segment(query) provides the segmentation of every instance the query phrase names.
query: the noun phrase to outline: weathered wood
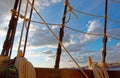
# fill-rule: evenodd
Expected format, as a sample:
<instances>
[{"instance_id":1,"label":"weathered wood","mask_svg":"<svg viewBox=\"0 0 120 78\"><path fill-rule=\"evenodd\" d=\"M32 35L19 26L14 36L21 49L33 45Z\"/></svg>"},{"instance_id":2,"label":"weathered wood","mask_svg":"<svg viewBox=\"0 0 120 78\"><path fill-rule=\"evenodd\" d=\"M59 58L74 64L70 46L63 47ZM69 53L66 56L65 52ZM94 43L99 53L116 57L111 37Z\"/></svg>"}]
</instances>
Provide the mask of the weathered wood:
<instances>
[{"instance_id":1,"label":"weathered wood","mask_svg":"<svg viewBox=\"0 0 120 78\"><path fill-rule=\"evenodd\" d=\"M109 77L110 78L120 78L120 70L118 71L108 71Z\"/></svg>"},{"instance_id":2,"label":"weathered wood","mask_svg":"<svg viewBox=\"0 0 120 78\"><path fill-rule=\"evenodd\" d=\"M36 68L36 75L37 77L35 78L85 78L83 74L82 75L81 71L74 69L58 69L44 68ZM90 77L88 78L93 78L93 76L92 71L88 70L90 71L86 70L85 69L85 73Z\"/></svg>"},{"instance_id":3,"label":"weathered wood","mask_svg":"<svg viewBox=\"0 0 120 78\"><path fill-rule=\"evenodd\" d=\"M35 68L36 72L36 78L85 78L79 70L75 69L59 69L45 68ZM110 78L120 78L120 71L108 71L109 77ZM91 70L84 70L85 72L88 76L88 78L94 78L93 73Z\"/></svg>"},{"instance_id":4,"label":"weathered wood","mask_svg":"<svg viewBox=\"0 0 120 78\"><path fill-rule=\"evenodd\" d=\"M64 35L64 32L65 22L67 10L67 6L69 5L65 4L64 9L64 11L62 21L62 27L60 28L59 35L59 41L62 43ZM57 56L56 54L55 68L59 68L60 59L62 51L61 46L61 45L62 44L58 43L57 54L56 52ZM68 2L68 0L67 0L64 2Z\"/></svg>"},{"instance_id":5,"label":"weathered wood","mask_svg":"<svg viewBox=\"0 0 120 78\"><path fill-rule=\"evenodd\" d=\"M19 18L14 15L13 16L12 14L11 19L9 23L9 27L7 33L6 38L4 42L3 47L1 54L2 55L7 56L11 56L12 49L15 35L16 31L16 30L18 19ZM15 0L14 7L14 8L12 9L17 10L19 4L20 5L21 4L21 0ZM20 10L20 7L19 8ZM19 14L19 11L18 12Z\"/></svg>"}]
</instances>

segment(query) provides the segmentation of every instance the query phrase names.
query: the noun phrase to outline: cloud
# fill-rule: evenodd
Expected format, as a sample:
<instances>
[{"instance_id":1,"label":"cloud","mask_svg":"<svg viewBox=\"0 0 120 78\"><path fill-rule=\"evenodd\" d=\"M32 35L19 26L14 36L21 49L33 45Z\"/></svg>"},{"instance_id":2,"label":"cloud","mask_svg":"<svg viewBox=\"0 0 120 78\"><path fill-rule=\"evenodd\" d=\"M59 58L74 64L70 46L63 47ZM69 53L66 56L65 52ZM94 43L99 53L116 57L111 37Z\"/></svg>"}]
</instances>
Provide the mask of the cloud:
<instances>
[{"instance_id":1,"label":"cloud","mask_svg":"<svg viewBox=\"0 0 120 78\"><path fill-rule=\"evenodd\" d=\"M7 27L8 26L8 22L10 18L11 14L10 16L10 9L11 9L13 4L12 1L8 0L1 0L0 5L0 11L1 9L0 14L0 18L2 18L0 21L0 27ZM7 5L5 4L8 3ZM3 7L4 7L4 8L3 9Z\"/></svg>"},{"instance_id":2,"label":"cloud","mask_svg":"<svg viewBox=\"0 0 120 78\"><path fill-rule=\"evenodd\" d=\"M0 36L3 37L5 36L7 32L7 28L5 27L1 27L0 30L1 35Z\"/></svg>"},{"instance_id":3,"label":"cloud","mask_svg":"<svg viewBox=\"0 0 120 78\"><path fill-rule=\"evenodd\" d=\"M62 1L60 0L51 0L52 3L56 3Z\"/></svg>"},{"instance_id":4,"label":"cloud","mask_svg":"<svg viewBox=\"0 0 120 78\"><path fill-rule=\"evenodd\" d=\"M120 28L114 28L116 29L112 29L107 32L110 37L111 35L111 37L120 39Z\"/></svg>"},{"instance_id":5,"label":"cloud","mask_svg":"<svg viewBox=\"0 0 120 78\"><path fill-rule=\"evenodd\" d=\"M50 6L50 5L61 2L61 0L40 0L40 3L42 7Z\"/></svg>"},{"instance_id":6,"label":"cloud","mask_svg":"<svg viewBox=\"0 0 120 78\"><path fill-rule=\"evenodd\" d=\"M69 31L66 29L65 28L65 33L63 34L65 34L63 39L63 43L65 46L75 58L76 59L78 63L87 63L87 58L88 56L92 56L95 60L97 58L99 59L100 59L100 55L99 58L98 57L98 56L97 54L96 56L96 52L92 51L93 52L88 51L84 51L84 47L85 47L87 42L93 41L97 39L95 35L95 37L93 36L85 35L84 37L84 35L80 33L76 33ZM46 28L42 28L37 26L31 26L29 35L29 39L28 41L29 45L40 48L41 47L46 46L48 47L49 45L49 48L57 48L57 43L56 41L51 34ZM88 28L87 32L92 33L102 33L102 31L103 31L99 21L97 20L93 20L88 23ZM42 55L47 56L47 60L48 58L54 60L56 55L55 50L54 52L48 51L47 51L40 53L41 56ZM61 59L62 62L70 62L68 63L72 62L71 59L67 56L66 55L68 54L64 53L64 49L63 52ZM57 35L58 35L59 27L55 28L53 28L53 30L56 34ZM98 54L98 52L100 52L99 50L97 53ZM39 55L39 53L37 54L38 55ZM82 44L81 42L82 40Z\"/></svg>"},{"instance_id":7,"label":"cloud","mask_svg":"<svg viewBox=\"0 0 120 78\"><path fill-rule=\"evenodd\" d=\"M51 33L47 28L44 28L37 26L34 25L34 26L31 25L30 29L28 42L30 45L31 46L37 46L35 47L39 46L40 47L47 46L53 48L51 47L56 48L58 43L54 37ZM66 47L72 44L75 44L76 43L73 38L73 33L72 33L69 31L65 30L63 41L63 43ZM58 38L59 38L59 29L60 31L59 27L55 27L54 29L52 26L52 29Z\"/></svg>"},{"instance_id":8,"label":"cloud","mask_svg":"<svg viewBox=\"0 0 120 78\"><path fill-rule=\"evenodd\" d=\"M0 11L1 9L0 14L0 18L2 18L0 21L0 33L4 33L0 35L0 39L2 39L1 44L3 44L4 40L3 41L3 36L5 39L6 32L8 28L8 25L10 20L11 14L10 10L12 9L14 5L14 1L6 0L1 0L0 3ZM61 1L62 0L36 0L35 3L35 7L38 9L42 9L40 8L44 9L42 8L47 7L47 6L49 3L49 7L50 6L57 3ZM20 13L24 15L24 13L26 6L26 0L23 0L22 3L21 7L22 5ZM20 28L18 28L16 33L18 37L19 34L20 36ZM28 10L29 12L30 10L30 4ZM18 23L22 23L21 19ZM33 0L29 0L31 1ZM6 4L7 2L7 6ZM48 4L47 3L48 1Z\"/></svg>"},{"instance_id":9,"label":"cloud","mask_svg":"<svg viewBox=\"0 0 120 78\"><path fill-rule=\"evenodd\" d=\"M0 18L2 18L2 20L0 20L0 25L3 24L1 25L8 24L8 22L10 18L11 15L9 14L11 14L10 11L13 7L14 6L14 2L9 0L1 0L0 5L0 11L1 9L0 14L1 15ZM35 3L35 7L38 9L42 8L53 5L54 4L61 2L61 0L36 0ZM21 7L22 5L21 9L22 7L21 11L23 15L25 10L26 5L26 1L24 0L22 2L22 3ZM30 12L30 8L28 8L29 10ZM29 0L31 1L33 0ZM7 2L7 6L6 4ZM4 10L3 8L4 6Z\"/></svg>"},{"instance_id":10,"label":"cloud","mask_svg":"<svg viewBox=\"0 0 120 78\"><path fill-rule=\"evenodd\" d=\"M12 8L13 2L9 0L1 0L0 5L1 6L0 9L1 10L0 13L3 14L8 12L9 9L10 11L11 6ZM7 2L7 6L6 4ZM4 6L4 10L3 8Z\"/></svg>"},{"instance_id":11,"label":"cloud","mask_svg":"<svg viewBox=\"0 0 120 78\"><path fill-rule=\"evenodd\" d=\"M120 56L119 58L120 52L120 47L119 49L120 45L120 42L117 43L117 44L107 49L107 58L106 59L108 63L114 63L120 61Z\"/></svg>"},{"instance_id":12,"label":"cloud","mask_svg":"<svg viewBox=\"0 0 120 78\"><path fill-rule=\"evenodd\" d=\"M49 45L48 46L54 45L52 46L56 45L56 41L49 31L49 30L39 27L35 27L35 26L31 28L33 30L30 30L29 36L28 43L33 46L42 46L47 45L45 46Z\"/></svg>"},{"instance_id":13,"label":"cloud","mask_svg":"<svg viewBox=\"0 0 120 78\"><path fill-rule=\"evenodd\" d=\"M0 34L1 32L0 37L0 52L1 50L3 45L3 41L4 42L7 31L7 27L0 27Z\"/></svg>"},{"instance_id":14,"label":"cloud","mask_svg":"<svg viewBox=\"0 0 120 78\"><path fill-rule=\"evenodd\" d=\"M104 33L103 32L103 29L99 20L92 20L88 22L88 26L87 33L100 34ZM80 42L83 43L85 43L96 40L97 38L98 40L98 36L91 35L87 34L86 33Z\"/></svg>"}]
</instances>

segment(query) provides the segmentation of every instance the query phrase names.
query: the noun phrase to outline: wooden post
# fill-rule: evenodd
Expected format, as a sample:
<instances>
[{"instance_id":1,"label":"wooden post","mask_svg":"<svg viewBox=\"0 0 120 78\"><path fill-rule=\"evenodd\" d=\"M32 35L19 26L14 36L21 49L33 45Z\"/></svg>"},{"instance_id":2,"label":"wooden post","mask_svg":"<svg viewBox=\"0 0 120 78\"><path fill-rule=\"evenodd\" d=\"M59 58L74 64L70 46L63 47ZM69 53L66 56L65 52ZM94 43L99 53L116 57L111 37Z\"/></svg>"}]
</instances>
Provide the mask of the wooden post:
<instances>
[{"instance_id":1,"label":"wooden post","mask_svg":"<svg viewBox=\"0 0 120 78\"><path fill-rule=\"evenodd\" d=\"M64 36L64 32L65 22L67 10L67 8L68 4L67 6L68 0L66 0L65 3L63 16L62 21L62 27L60 28L59 37L59 41L62 42ZM61 46L59 42L58 44L57 53L55 65L55 68L59 68L60 59L61 53L62 49L61 51Z\"/></svg>"},{"instance_id":2,"label":"wooden post","mask_svg":"<svg viewBox=\"0 0 120 78\"><path fill-rule=\"evenodd\" d=\"M102 57L102 66L105 67L107 66L105 65L107 65L105 60L106 58L106 50L107 40L107 36L106 32L107 28L107 14L108 4L108 0L106 0L105 3L105 7L104 20L104 33L103 44Z\"/></svg>"},{"instance_id":3,"label":"wooden post","mask_svg":"<svg viewBox=\"0 0 120 78\"><path fill-rule=\"evenodd\" d=\"M31 21L29 21L28 24L26 34L25 40L23 53L23 58L25 56L26 48L28 37L29 29ZM29 15L29 20L31 20L33 11L33 8L31 6L30 17ZM36 0L32 0L32 6L34 6L34 1Z\"/></svg>"},{"instance_id":4,"label":"wooden post","mask_svg":"<svg viewBox=\"0 0 120 78\"><path fill-rule=\"evenodd\" d=\"M1 55L8 56L8 55L12 53L10 53L12 50L13 44L15 35L16 29L18 19L19 18L14 15L13 16L12 14L11 19L9 23L9 26L6 37L5 41L3 45L3 49L2 50ZM18 4L19 3L21 2L18 0L16 0L14 6L14 8L12 9L17 10Z\"/></svg>"}]
</instances>

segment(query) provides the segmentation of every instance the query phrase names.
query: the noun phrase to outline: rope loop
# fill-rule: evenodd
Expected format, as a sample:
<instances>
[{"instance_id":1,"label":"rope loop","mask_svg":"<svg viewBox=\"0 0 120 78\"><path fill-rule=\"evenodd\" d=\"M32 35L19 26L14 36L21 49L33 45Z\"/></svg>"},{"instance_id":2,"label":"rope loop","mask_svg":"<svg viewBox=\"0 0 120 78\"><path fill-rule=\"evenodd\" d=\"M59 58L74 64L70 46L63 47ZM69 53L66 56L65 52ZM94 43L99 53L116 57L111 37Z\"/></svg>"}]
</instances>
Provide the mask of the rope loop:
<instances>
[{"instance_id":1,"label":"rope loop","mask_svg":"<svg viewBox=\"0 0 120 78\"><path fill-rule=\"evenodd\" d=\"M68 6L69 10L69 12L73 12L73 8L70 6Z\"/></svg>"}]
</instances>

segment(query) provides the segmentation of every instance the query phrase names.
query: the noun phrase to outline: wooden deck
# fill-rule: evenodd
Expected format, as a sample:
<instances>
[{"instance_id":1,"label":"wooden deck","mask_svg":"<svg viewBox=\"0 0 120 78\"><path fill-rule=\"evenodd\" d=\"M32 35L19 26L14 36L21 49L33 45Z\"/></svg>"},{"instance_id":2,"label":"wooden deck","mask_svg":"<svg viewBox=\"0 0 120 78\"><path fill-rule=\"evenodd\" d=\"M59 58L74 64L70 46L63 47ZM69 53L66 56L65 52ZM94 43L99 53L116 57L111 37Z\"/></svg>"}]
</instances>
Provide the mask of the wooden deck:
<instances>
[{"instance_id":1,"label":"wooden deck","mask_svg":"<svg viewBox=\"0 0 120 78\"><path fill-rule=\"evenodd\" d=\"M35 78L85 78L81 72L80 70L72 69L59 69L45 68L37 68L35 69L36 71L36 75L37 77ZM108 71L109 77L112 78L120 78L120 71ZM94 78L93 74L91 70L84 70L85 72L88 76L88 78Z\"/></svg>"}]
</instances>

